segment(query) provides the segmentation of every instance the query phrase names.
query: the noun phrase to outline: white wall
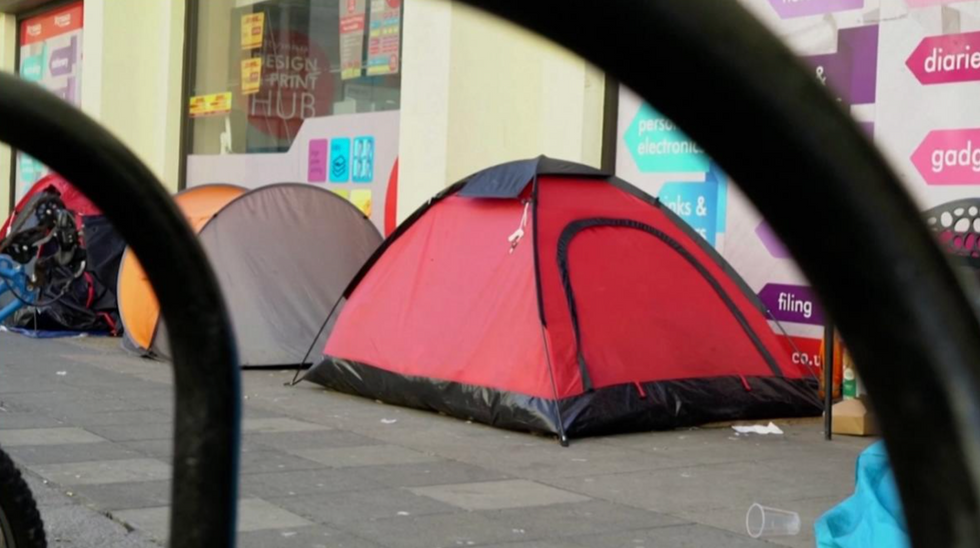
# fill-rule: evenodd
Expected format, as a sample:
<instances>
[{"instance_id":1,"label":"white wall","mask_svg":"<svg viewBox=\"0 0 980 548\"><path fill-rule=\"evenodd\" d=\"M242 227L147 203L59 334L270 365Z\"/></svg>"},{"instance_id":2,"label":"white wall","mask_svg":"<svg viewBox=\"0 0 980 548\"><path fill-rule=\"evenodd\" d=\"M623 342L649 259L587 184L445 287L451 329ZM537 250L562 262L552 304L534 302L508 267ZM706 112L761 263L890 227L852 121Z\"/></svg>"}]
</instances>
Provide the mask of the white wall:
<instances>
[{"instance_id":1,"label":"white wall","mask_svg":"<svg viewBox=\"0 0 980 548\"><path fill-rule=\"evenodd\" d=\"M469 173L505 161L536 156L540 154L599 166L601 154L603 75L571 53L528 32L466 6L440 0L412 0L405 6L399 173L399 221L405 218L430 196Z\"/></svg>"}]
</instances>

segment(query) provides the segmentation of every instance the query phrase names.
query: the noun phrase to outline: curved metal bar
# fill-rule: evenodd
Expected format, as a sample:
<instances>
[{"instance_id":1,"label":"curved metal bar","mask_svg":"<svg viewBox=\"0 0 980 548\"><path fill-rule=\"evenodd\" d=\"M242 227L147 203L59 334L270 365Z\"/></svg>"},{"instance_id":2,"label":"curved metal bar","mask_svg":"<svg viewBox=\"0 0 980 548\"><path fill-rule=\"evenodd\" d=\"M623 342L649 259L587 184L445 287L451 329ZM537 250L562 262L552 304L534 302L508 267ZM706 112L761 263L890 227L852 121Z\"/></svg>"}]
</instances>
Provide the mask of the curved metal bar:
<instances>
[{"instance_id":1,"label":"curved metal bar","mask_svg":"<svg viewBox=\"0 0 980 548\"><path fill-rule=\"evenodd\" d=\"M541 0L527 1L463 0L549 37L611 73L684 128L735 179L793 253L845 337L874 400L898 482L913 543L921 547L974 546L980 535L980 325L953 271L921 221L918 211L879 152L784 45L733 0ZM806 221L821 220L819 229Z\"/></svg>"},{"instance_id":2,"label":"curved metal bar","mask_svg":"<svg viewBox=\"0 0 980 548\"><path fill-rule=\"evenodd\" d=\"M185 548L234 547L235 537L240 414L240 375L232 332L219 287L202 250L171 198L147 167L105 129L71 106L42 89L6 74L0 74L0 140L36 157L77 186L100 207L139 256L161 303L163 315L172 334L176 395L175 446L172 497L170 546Z\"/></svg>"}]
</instances>

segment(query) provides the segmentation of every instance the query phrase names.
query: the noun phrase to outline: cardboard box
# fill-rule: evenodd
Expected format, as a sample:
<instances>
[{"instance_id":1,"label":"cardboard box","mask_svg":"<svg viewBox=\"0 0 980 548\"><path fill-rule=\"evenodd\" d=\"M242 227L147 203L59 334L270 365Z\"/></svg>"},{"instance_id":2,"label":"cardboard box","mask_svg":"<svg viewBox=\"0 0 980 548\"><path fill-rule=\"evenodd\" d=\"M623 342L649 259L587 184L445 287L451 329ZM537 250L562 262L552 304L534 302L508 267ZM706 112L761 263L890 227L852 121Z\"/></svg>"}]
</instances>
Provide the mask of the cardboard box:
<instances>
[{"instance_id":1,"label":"cardboard box","mask_svg":"<svg viewBox=\"0 0 980 548\"><path fill-rule=\"evenodd\" d=\"M832 433L837 434L860 436L867 436L874 435L877 431L873 415L862 398L857 399L845 400L834 405L832 409Z\"/></svg>"}]
</instances>

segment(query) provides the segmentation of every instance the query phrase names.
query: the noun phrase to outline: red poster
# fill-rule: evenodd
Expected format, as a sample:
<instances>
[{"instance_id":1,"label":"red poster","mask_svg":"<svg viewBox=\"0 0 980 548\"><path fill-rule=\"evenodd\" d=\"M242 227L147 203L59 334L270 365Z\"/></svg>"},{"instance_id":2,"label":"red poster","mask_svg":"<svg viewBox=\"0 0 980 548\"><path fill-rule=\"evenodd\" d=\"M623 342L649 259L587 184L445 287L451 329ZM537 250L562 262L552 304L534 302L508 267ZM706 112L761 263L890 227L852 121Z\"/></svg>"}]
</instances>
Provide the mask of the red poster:
<instances>
[{"instance_id":1,"label":"red poster","mask_svg":"<svg viewBox=\"0 0 980 548\"><path fill-rule=\"evenodd\" d=\"M83 24L83 2L79 1L32 18L26 19L21 22L20 43L23 46L47 40L82 28Z\"/></svg>"}]
</instances>

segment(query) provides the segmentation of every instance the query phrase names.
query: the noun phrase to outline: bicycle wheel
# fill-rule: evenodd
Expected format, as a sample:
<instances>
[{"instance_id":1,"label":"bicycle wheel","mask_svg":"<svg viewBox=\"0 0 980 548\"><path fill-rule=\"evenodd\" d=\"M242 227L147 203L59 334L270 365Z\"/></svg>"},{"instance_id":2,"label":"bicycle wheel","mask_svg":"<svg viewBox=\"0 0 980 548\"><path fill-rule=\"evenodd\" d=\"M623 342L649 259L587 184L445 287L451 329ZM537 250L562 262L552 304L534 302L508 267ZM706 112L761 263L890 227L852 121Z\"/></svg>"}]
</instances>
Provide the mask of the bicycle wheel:
<instances>
[{"instance_id":1,"label":"bicycle wheel","mask_svg":"<svg viewBox=\"0 0 980 548\"><path fill-rule=\"evenodd\" d=\"M0 449L0 548L43 548L47 546L43 523L34 498L19 470L7 454Z\"/></svg>"}]
</instances>

